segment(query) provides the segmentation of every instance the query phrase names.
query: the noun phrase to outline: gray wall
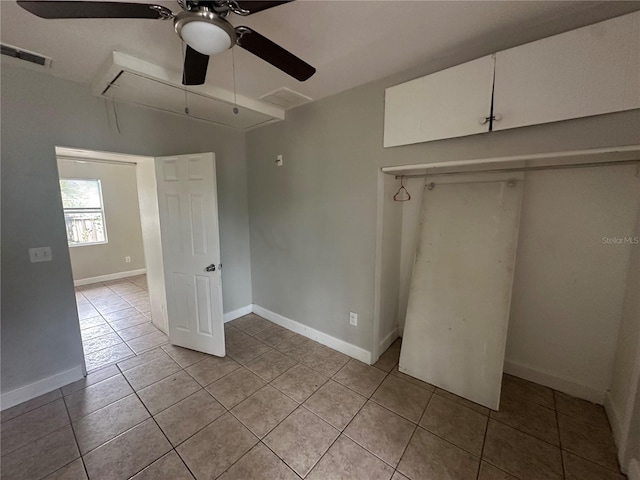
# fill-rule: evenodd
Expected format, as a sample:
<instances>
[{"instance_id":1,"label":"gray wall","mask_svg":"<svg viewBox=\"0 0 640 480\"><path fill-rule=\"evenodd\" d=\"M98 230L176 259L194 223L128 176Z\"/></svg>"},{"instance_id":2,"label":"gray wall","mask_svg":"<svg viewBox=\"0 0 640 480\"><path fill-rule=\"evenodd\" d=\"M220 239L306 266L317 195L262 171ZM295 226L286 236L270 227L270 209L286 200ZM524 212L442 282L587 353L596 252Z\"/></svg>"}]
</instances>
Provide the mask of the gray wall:
<instances>
[{"instance_id":1,"label":"gray wall","mask_svg":"<svg viewBox=\"0 0 640 480\"><path fill-rule=\"evenodd\" d=\"M121 134L115 130L113 119L108 116L105 101L91 95L85 86L3 64L1 82L2 226L2 288L1 391L5 392L77 366L83 361L58 180L54 147L60 146L154 156L211 151L216 152L223 275L224 307L229 311L251 303L245 152L244 133L173 115L124 105L117 105ZM52 246L53 262L29 264L28 247L45 245Z\"/></svg>"},{"instance_id":2,"label":"gray wall","mask_svg":"<svg viewBox=\"0 0 640 480\"><path fill-rule=\"evenodd\" d=\"M480 48L468 47L462 55L452 55L426 63L421 68L353 89L289 111L286 120L247 133L247 147L253 303L366 349L371 350L373 316L376 219L376 177L378 169L385 166L549 152L640 143L640 110L387 149L382 148L385 87L452 66L511 45L488 41ZM358 327L349 327L348 311L360 313ZM284 154L284 167L275 167L274 161L277 154Z\"/></svg>"},{"instance_id":3,"label":"gray wall","mask_svg":"<svg viewBox=\"0 0 640 480\"><path fill-rule=\"evenodd\" d=\"M603 237L633 237L640 201L640 180L636 175L636 165L535 172L527 172L525 181L506 350L506 372L521 376L535 372L583 387L585 398L601 403L610 385L625 292L626 279L632 253L638 246L603 243ZM564 385L548 385L562 390ZM541 383L543 379L528 378Z\"/></svg>"},{"instance_id":4,"label":"gray wall","mask_svg":"<svg viewBox=\"0 0 640 480\"><path fill-rule=\"evenodd\" d=\"M99 163L60 159L58 163L59 178L82 179L100 179L107 237L108 242L104 244L74 246L69 248L73 278L79 280L145 268L145 263L137 188L135 165ZM132 259L128 264L124 259L127 255Z\"/></svg>"}]
</instances>

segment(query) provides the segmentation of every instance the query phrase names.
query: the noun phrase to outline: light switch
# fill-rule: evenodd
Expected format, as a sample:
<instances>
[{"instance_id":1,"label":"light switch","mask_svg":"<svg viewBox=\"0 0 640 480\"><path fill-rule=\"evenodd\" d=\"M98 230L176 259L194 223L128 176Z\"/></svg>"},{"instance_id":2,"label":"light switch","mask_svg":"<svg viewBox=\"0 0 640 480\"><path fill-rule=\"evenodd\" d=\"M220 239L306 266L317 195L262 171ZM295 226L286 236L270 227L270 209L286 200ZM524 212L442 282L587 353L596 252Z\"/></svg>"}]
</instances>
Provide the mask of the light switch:
<instances>
[{"instance_id":1,"label":"light switch","mask_svg":"<svg viewBox=\"0 0 640 480\"><path fill-rule=\"evenodd\" d=\"M41 247L29 248L29 254L31 263L43 262L52 261L52 254L51 247Z\"/></svg>"},{"instance_id":2,"label":"light switch","mask_svg":"<svg viewBox=\"0 0 640 480\"><path fill-rule=\"evenodd\" d=\"M276 165L277 167L283 166L283 156L284 155L280 154L278 156L277 154Z\"/></svg>"}]
</instances>

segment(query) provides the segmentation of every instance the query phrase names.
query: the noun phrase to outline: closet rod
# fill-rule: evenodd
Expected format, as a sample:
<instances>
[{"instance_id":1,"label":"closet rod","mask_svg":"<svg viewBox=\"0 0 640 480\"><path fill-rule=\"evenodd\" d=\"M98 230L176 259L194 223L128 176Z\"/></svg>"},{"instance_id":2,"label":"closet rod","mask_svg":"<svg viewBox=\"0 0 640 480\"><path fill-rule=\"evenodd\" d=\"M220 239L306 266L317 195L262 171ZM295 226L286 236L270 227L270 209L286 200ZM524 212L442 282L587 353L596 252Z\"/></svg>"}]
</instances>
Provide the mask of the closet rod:
<instances>
[{"instance_id":1,"label":"closet rod","mask_svg":"<svg viewBox=\"0 0 640 480\"><path fill-rule=\"evenodd\" d=\"M501 173L518 172L531 171L554 170L580 168L587 168L636 164L640 165L640 159L603 162L576 163L570 164L539 166L505 168L499 169L492 169L468 171L460 171L436 173L430 173L410 175L395 175L395 179L404 178L420 178L438 176L444 176L461 174L466 175L478 173Z\"/></svg>"}]
</instances>

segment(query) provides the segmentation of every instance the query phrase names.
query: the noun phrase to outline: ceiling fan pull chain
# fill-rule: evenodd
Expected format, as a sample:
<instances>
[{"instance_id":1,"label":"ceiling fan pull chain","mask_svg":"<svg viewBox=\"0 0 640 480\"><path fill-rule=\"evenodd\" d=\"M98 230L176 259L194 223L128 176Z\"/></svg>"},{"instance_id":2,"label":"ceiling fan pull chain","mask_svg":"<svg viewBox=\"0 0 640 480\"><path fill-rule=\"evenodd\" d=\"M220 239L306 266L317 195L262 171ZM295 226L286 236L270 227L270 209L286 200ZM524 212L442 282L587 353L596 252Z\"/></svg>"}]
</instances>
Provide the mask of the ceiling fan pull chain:
<instances>
[{"instance_id":1,"label":"ceiling fan pull chain","mask_svg":"<svg viewBox=\"0 0 640 480\"><path fill-rule=\"evenodd\" d=\"M188 101L186 85L183 80L184 99L185 101L185 107L184 111L186 115L189 115ZM186 46L184 40L182 43L182 49L183 65L185 61L185 50Z\"/></svg>"},{"instance_id":2,"label":"ceiling fan pull chain","mask_svg":"<svg viewBox=\"0 0 640 480\"><path fill-rule=\"evenodd\" d=\"M232 55L232 64L233 80L234 98L234 102L233 113L237 115L239 112L237 105L236 81L235 64L235 58L234 49L231 49Z\"/></svg>"},{"instance_id":3,"label":"ceiling fan pull chain","mask_svg":"<svg viewBox=\"0 0 640 480\"><path fill-rule=\"evenodd\" d=\"M227 4L229 9L235 13L236 14L242 16L247 16L251 14L251 12L239 6L239 5L236 0L228 0Z\"/></svg>"}]
</instances>

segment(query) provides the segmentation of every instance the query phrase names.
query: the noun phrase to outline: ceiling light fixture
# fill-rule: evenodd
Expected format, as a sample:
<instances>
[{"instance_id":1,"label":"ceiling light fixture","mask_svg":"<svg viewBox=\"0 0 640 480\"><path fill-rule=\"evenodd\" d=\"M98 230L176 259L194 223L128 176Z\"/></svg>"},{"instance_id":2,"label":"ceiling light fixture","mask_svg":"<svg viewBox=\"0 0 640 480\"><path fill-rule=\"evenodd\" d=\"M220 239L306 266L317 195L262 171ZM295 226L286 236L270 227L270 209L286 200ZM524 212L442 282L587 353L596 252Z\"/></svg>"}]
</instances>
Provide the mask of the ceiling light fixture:
<instances>
[{"instance_id":1,"label":"ceiling light fixture","mask_svg":"<svg viewBox=\"0 0 640 480\"><path fill-rule=\"evenodd\" d=\"M222 52L232 47L236 42L236 35L234 27L227 21L204 7L197 11L184 11L178 14L174 21L175 30L185 43L195 50L204 55L214 55Z\"/></svg>"}]
</instances>

